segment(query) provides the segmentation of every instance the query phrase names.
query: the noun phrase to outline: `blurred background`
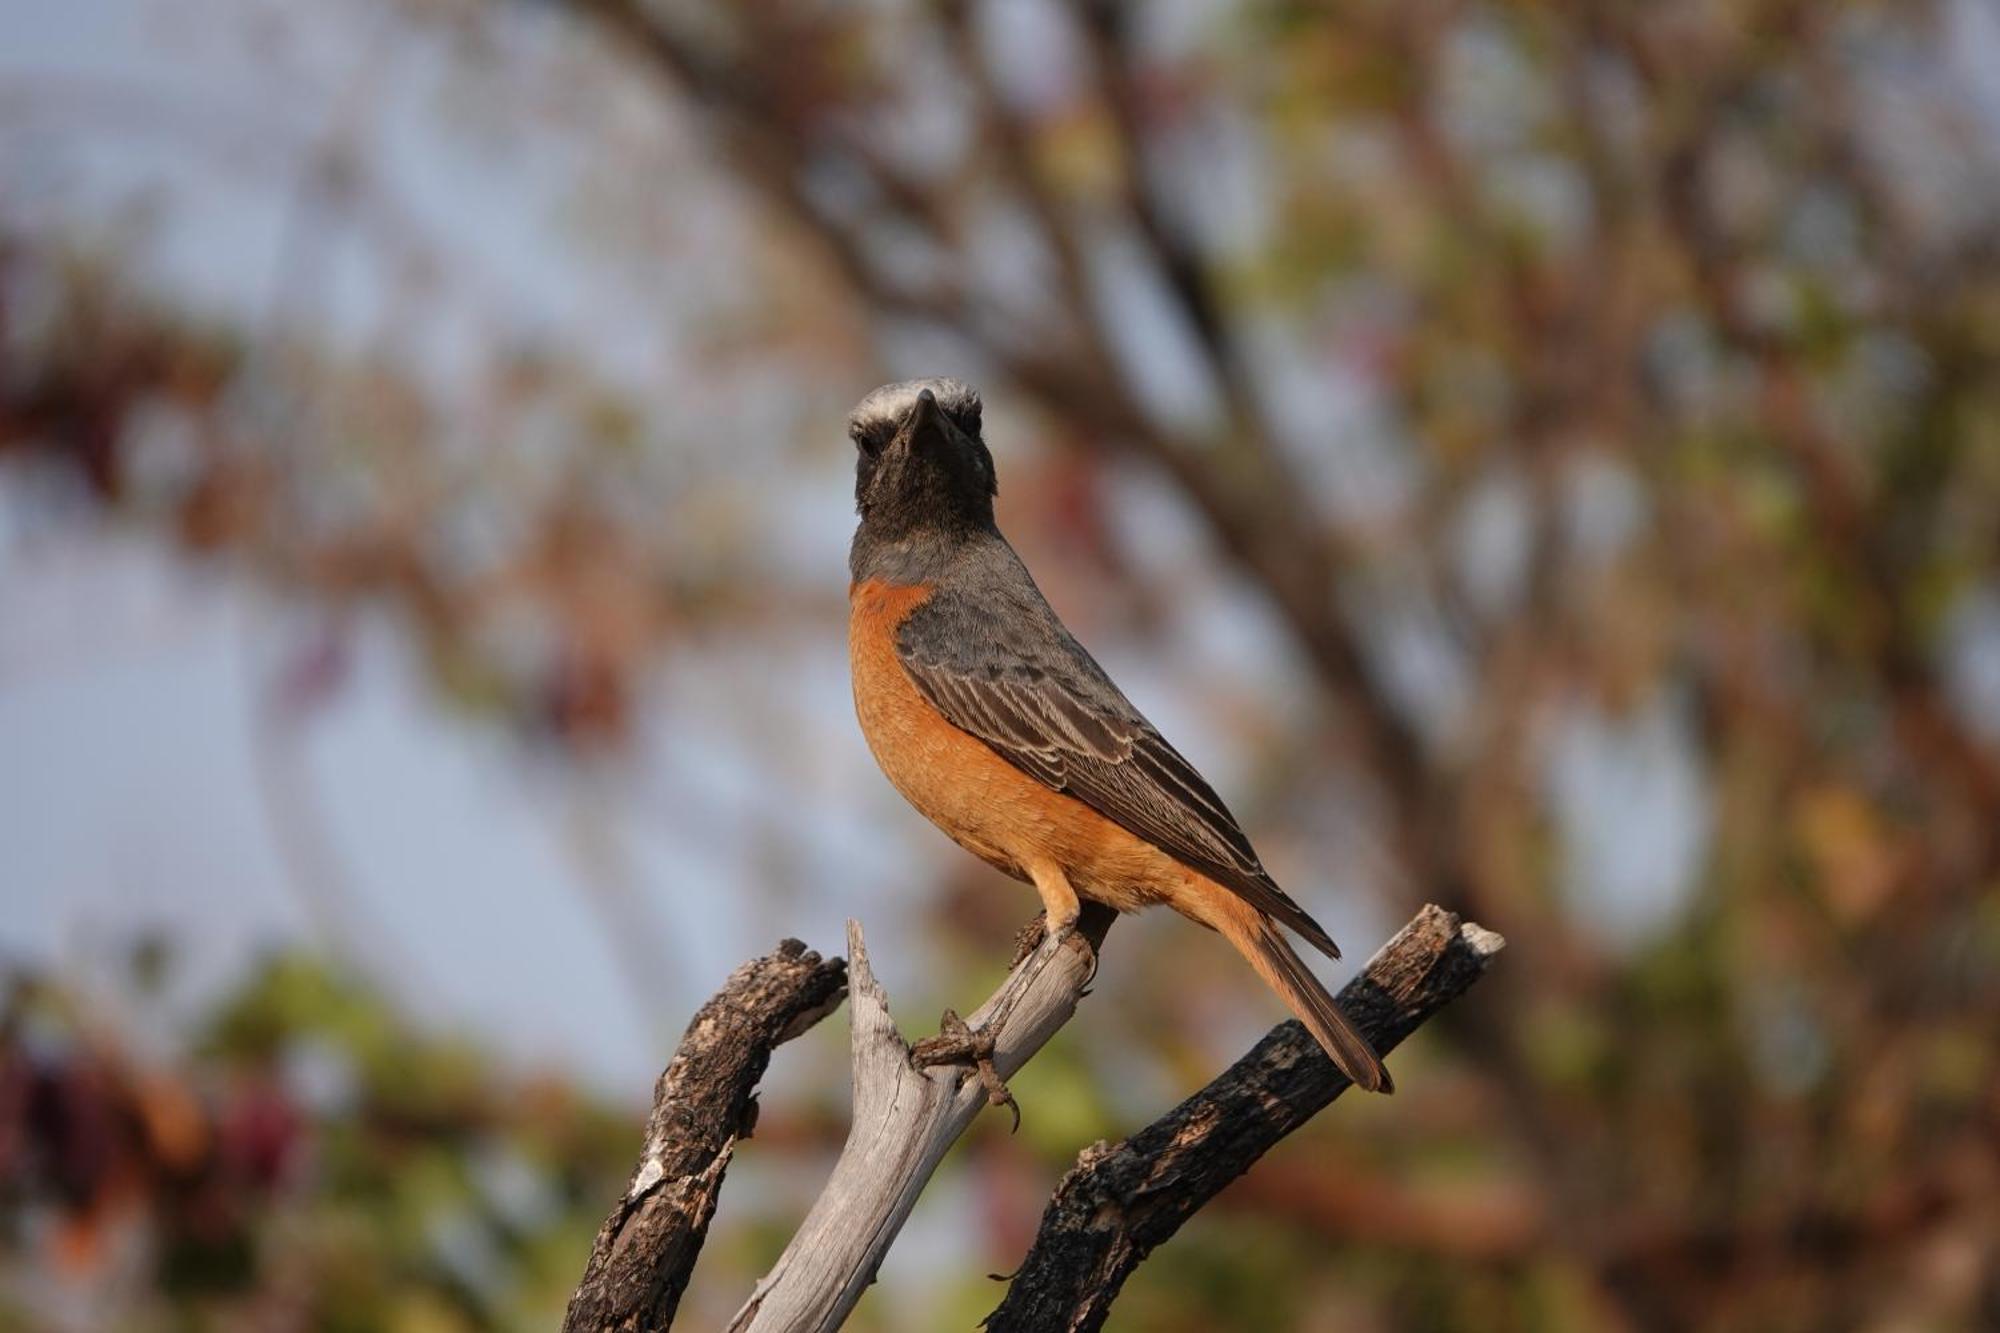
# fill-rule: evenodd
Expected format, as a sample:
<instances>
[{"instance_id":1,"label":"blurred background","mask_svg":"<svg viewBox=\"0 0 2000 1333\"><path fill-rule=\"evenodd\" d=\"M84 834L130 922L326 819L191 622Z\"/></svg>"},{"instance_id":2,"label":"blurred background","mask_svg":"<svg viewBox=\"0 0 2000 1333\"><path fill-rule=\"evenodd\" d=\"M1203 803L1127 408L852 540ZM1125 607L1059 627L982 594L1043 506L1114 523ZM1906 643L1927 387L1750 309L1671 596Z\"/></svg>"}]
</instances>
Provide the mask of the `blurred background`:
<instances>
[{"instance_id":1,"label":"blurred background","mask_svg":"<svg viewBox=\"0 0 2000 1333\"><path fill-rule=\"evenodd\" d=\"M1361 959L1425 899L1464 911L1511 941L1491 978L1396 1057L1399 1097L1342 1101L1220 1198L1130 1284L1112 1326L1129 1330L1973 1330L2000 1326L2000 4L1813 0L1450 0L645 4L635 0L43 0L0 8L0 1330L458 1330L551 1328L630 1164L651 1082L687 1017L735 964L792 934L829 953L859 916L908 1031L986 993L1035 903L925 826L876 775L850 717L844 643L850 403L881 380L949 372L984 388L1004 525L1071 626L1232 802L1280 879ZM1213 1075L1281 1014L1215 939L1167 918L1115 930L1094 999L1016 1086L1025 1127L987 1116L950 1161L854 1322L897 1333L970 1326L996 1302L1058 1175L1087 1142L1132 1131ZM781 1051L683 1313L691 1329L725 1319L816 1192L845 1127L844 1018Z\"/></svg>"}]
</instances>

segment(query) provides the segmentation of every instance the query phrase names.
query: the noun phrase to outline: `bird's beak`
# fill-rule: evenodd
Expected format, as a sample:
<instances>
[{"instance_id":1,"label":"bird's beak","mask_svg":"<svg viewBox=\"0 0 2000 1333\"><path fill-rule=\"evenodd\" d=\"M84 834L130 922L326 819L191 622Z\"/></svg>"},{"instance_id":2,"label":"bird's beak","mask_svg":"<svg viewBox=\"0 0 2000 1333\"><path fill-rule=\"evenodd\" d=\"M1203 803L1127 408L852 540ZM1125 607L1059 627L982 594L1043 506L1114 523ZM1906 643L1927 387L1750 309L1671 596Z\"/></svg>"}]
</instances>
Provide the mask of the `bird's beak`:
<instances>
[{"instance_id":1,"label":"bird's beak","mask_svg":"<svg viewBox=\"0 0 2000 1333\"><path fill-rule=\"evenodd\" d=\"M948 423L931 389L924 389L918 395L916 401L905 418L902 433L905 443L913 450L945 442Z\"/></svg>"}]
</instances>

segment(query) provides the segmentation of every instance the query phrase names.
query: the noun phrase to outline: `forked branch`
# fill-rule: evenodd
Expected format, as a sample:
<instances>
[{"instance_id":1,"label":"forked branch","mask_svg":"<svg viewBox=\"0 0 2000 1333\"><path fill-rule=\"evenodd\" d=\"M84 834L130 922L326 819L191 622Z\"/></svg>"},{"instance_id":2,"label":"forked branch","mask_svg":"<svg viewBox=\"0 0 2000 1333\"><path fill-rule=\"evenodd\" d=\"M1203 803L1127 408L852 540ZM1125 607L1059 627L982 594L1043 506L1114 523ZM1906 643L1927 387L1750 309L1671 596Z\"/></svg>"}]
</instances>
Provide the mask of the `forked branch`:
<instances>
[{"instance_id":1,"label":"forked branch","mask_svg":"<svg viewBox=\"0 0 2000 1333\"><path fill-rule=\"evenodd\" d=\"M793 1333L836 1330L859 1299L940 1161L988 1102L988 1092L974 1069L965 1065L919 1067L889 1014L886 995L871 970L858 923L848 923L854 1094L851 1131L826 1187L784 1252L728 1327L732 1330ZM1002 1079L1012 1075L1069 1019L1095 968L1094 954L1113 918L1110 910L1088 904L1077 931L1066 939L1048 938L1020 962L989 1000L966 1020L970 1029L993 1036L992 1062Z\"/></svg>"},{"instance_id":2,"label":"forked branch","mask_svg":"<svg viewBox=\"0 0 2000 1333\"><path fill-rule=\"evenodd\" d=\"M859 1300L938 1164L988 1101L988 1085L970 1064L923 1066L892 1021L857 924L848 923L849 962L822 961L794 941L740 969L696 1017L658 1087L641 1159L627 1192L601 1230L565 1325L566 1333L667 1328L689 1277L735 1143L754 1122L754 1089L774 1046L808 1027L850 992L854 1107L849 1136L827 1184L785 1251L728 1326L733 1330L794 1333L837 1330ZM1349 1086L1297 1023L1285 1023L1199 1093L1121 1144L1089 1148L1054 1194L1033 1247L988 1328L996 1330L1096 1329L1133 1268L1231 1180ZM1378 1048L1387 1052L1478 979L1503 943L1498 936L1429 905L1340 993L1341 1004ZM1112 913L1090 905L1075 936L1042 940L966 1023L992 1040L991 1062L999 1078L1011 1077L1069 1019L1088 982Z\"/></svg>"}]
</instances>

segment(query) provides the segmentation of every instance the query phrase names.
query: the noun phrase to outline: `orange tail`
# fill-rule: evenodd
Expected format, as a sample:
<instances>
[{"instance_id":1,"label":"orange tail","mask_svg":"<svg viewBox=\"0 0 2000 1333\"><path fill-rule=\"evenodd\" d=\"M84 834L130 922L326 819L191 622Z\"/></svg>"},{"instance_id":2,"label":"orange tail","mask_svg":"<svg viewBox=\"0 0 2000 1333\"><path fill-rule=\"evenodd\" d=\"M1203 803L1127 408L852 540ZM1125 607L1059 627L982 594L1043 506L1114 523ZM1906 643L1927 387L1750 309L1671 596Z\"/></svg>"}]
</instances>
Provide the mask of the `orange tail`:
<instances>
[{"instance_id":1,"label":"orange tail","mask_svg":"<svg viewBox=\"0 0 2000 1333\"><path fill-rule=\"evenodd\" d=\"M1274 922L1231 894L1226 901L1217 903L1201 916L1229 940L1309 1031L1344 1075L1359 1087L1369 1092L1393 1093L1393 1083L1380 1058L1285 939Z\"/></svg>"}]
</instances>

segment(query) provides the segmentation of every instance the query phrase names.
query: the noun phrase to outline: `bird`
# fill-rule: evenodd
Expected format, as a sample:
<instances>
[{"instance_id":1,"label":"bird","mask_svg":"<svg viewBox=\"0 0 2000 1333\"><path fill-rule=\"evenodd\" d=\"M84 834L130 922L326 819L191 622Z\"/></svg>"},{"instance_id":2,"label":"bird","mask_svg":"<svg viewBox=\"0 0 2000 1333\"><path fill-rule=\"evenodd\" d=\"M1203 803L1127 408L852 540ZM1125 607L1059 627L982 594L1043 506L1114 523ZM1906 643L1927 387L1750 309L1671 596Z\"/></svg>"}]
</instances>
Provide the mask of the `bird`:
<instances>
[{"instance_id":1,"label":"bird","mask_svg":"<svg viewBox=\"0 0 2000 1333\"><path fill-rule=\"evenodd\" d=\"M983 436L981 395L958 378L937 377L886 384L863 396L847 420L856 454L857 527L850 550L849 645L854 705L864 738L883 774L908 803L967 851L1039 892L1046 932L1073 933L1084 899L1126 912L1161 904L1223 936L1288 1007L1352 1084L1372 1092L1394 1090L1383 1062L1287 941L1286 928L1328 957L1340 957L1335 941L1272 879L1240 825L1210 784L1130 701L1060 620L995 522L996 472Z\"/></svg>"}]
</instances>

